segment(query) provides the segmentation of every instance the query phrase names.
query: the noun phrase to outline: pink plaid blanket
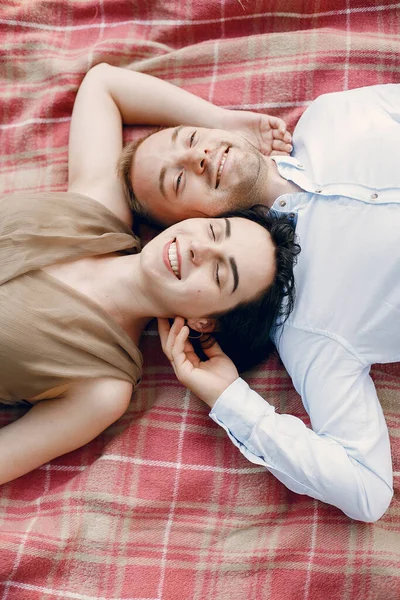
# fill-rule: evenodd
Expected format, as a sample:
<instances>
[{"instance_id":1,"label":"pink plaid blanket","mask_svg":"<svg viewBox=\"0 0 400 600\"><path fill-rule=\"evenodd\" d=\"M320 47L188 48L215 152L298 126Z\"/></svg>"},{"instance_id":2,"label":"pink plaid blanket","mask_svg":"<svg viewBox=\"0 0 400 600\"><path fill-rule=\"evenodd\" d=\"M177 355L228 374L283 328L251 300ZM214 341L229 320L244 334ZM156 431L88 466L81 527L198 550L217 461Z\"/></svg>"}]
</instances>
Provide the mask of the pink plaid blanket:
<instances>
[{"instance_id":1,"label":"pink plaid blanket","mask_svg":"<svg viewBox=\"0 0 400 600\"><path fill-rule=\"evenodd\" d=\"M400 510L398 488L400 469L400 364L374 368L374 377L390 430L397 493L387 514L372 526L352 521L332 507L289 492L272 475L246 461L208 417L206 407L179 385L160 350L157 333L151 329L143 338L145 369L143 381L124 417L92 443L0 489L0 600L187 600L395 600L400 598ZM75 94L84 75L92 65L103 61L156 75L229 108L245 108L284 116L292 129L305 108L320 93L400 80L400 3L371 0L252 0L153 0L145 2L122 0L33 0L26 2L2 0L0 10L0 192L19 190L62 190L66 189L68 131ZM281 411L307 418L304 409L276 356L247 376L252 385ZM0 410L0 425L17 417L20 409L4 408Z\"/></svg>"}]
</instances>

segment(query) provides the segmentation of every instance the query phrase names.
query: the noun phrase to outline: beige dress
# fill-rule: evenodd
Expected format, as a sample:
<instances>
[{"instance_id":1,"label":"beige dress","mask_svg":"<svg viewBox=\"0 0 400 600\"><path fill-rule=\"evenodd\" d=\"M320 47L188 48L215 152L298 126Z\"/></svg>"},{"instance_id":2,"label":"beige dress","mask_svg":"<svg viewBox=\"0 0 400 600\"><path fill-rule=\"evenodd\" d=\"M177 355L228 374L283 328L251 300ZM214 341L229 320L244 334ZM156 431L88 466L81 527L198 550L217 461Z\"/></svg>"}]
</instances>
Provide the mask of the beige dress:
<instances>
[{"instance_id":1,"label":"beige dress","mask_svg":"<svg viewBox=\"0 0 400 600\"><path fill-rule=\"evenodd\" d=\"M120 325L94 301L41 270L43 267L64 261L121 251L130 252L139 250L139 241L119 218L95 200L78 193L21 193L0 197L0 402L13 403L28 399L70 382L90 378L111 377L128 381L135 386L140 378L143 357L137 347Z\"/></svg>"}]
</instances>

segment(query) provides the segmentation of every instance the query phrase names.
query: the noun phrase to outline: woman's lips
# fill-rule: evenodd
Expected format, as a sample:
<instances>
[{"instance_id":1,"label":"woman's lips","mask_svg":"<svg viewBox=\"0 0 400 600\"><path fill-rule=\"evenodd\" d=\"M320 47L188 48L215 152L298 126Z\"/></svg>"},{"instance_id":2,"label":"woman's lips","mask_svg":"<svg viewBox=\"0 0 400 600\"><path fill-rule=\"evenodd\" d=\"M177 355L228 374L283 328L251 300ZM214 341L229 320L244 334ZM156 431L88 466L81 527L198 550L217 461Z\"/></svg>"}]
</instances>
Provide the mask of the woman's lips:
<instances>
[{"instance_id":1,"label":"woman's lips","mask_svg":"<svg viewBox=\"0 0 400 600\"><path fill-rule=\"evenodd\" d=\"M175 276L175 274L173 271L169 261L169 257L168 255L170 246L173 241L172 239L171 241L167 242L164 247L163 250L163 259L164 263L169 271Z\"/></svg>"},{"instance_id":2,"label":"woman's lips","mask_svg":"<svg viewBox=\"0 0 400 600\"><path fill-rule=\"evenodd\" d=\"M163 260L167 268L177 279L181 280L181 256L177 239L176 238L166 243L163 249ZM169 254L170 248L173 243L175 243L177 259L178 262L179 276L175 273L171 265Z\"/></svg>"},{"instance_id":3,"label":"woman's lips","mask_svg":"<svg viewBox=\"0 0 400 600\"><path fill-rule=\"evenodd\" d=\"M179 243L177 238L175 238L176 250L178 262L179 275L179 279L182 279L182 260L181 256Z\"/></svg>"}]
</instances>

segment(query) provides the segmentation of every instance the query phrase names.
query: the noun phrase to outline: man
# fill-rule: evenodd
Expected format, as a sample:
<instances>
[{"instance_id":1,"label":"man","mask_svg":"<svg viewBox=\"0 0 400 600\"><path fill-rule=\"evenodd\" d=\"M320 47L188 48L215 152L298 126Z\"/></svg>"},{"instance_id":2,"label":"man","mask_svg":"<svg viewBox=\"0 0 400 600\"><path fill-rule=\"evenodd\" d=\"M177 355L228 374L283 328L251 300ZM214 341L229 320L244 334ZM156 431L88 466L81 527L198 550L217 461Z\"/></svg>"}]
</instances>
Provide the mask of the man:
<instances>
[{"instance_id":1,"label":"man","mask_svg":"<svg viewBox=\"0 0 400 600\"><path fill-rule=\"evenodd\" d=\"M300 120L295 132L293 157L259 158L266 164L275 162L278 174L270 168L262 182L275 200L271 205L275 211L294 211L298 216L297 231L302 249L295 272L297 299L293 313L275 335L277 348L311 419L312 430L291 415L277 415L274 409L240 379L232 364L221 352L205 364L193 358L183 322L176 322L170 332L167 323L159 323L165 352L172 361L177 377L212 407L211 417L225 429L233 442L249 460L265 466L290 489L333 504L355 519L374 522L386 511L392 496L392 474L389 438L383 414L369 373L371 364L400 361L400 178L398 166L398 149L400 141L400 85L388 85L323 96L313 103ZM270 206L271 195L257 198ZM138 150L137 159L137 165L144 164ZM285 190L286 181L297 187Z\"/></svg>"},{"instance_id":2,"label":"man","mask_svg":"<svg viewBox=\"0 0 400 600\"><path fill-rule=\"evenodd\" d=\"M132 223L131 207L127 203L125 192L126 182L121 181L116 168L119 159L120 166L130 160L129 154L121 155L123 147L123 125L151 124L176 125L187 123L215 128L222 127L230 137L243 143L243 138L233 132L239 131L246 140L247 147L253 144L262 152L268 154L272 151L287 153L291 150L291 138L283 121L277 118L245 111L230 111L216 106L166 82L151 76L104 64L100 64L91 69L85 77L79 89L74 105L70 130L69 151L69 175L68 190L73 191L86 189L87 193L113 210L123 221ZM154 169L150 169L150 177L154 176ZM148 176L143 171L143 178Z\"/></svg>"}]
</instances>

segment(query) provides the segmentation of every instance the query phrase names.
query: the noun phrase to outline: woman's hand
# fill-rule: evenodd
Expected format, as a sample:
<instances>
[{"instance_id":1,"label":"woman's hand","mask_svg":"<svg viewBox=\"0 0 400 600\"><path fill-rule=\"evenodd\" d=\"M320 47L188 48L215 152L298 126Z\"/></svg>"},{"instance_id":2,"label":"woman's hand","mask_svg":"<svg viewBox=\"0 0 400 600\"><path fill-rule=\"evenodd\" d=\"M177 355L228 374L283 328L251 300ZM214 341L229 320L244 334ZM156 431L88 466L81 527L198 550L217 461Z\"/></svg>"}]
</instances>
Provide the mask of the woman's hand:
<instances>
[{"instance_id":1,"label":"woman's hand","mask_svg":"<svg viewBox=\"0 0 400 600\"><path fill-rule=\"evenodd\" d=\"M171 328L167 319L158 319L158 328L163 350L173 367L178 380L211 407L226 388L239 377L237 370L233 363L222 351L217 343L204 351L209 359L208 361L201 361L195 352L192 345L188 339L189 329L184 323L184 318L177 317Z\"/></svg>"},{"instance_id":2,"label":"woman's hand","mask_svg":"<svg viewBox=\"0 0 400 600\"><path fill-rule=\"evenodd\" d=\"M222 119L221 128L232 131L245 138L259 150L264 155L284 155L289 154L292 150L291 139L291 135L286 129L286 123L280 118L264 114L261 114L249 111L233 110L225 110Z\"/></svg>"}]
</instances>

